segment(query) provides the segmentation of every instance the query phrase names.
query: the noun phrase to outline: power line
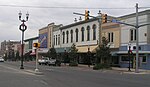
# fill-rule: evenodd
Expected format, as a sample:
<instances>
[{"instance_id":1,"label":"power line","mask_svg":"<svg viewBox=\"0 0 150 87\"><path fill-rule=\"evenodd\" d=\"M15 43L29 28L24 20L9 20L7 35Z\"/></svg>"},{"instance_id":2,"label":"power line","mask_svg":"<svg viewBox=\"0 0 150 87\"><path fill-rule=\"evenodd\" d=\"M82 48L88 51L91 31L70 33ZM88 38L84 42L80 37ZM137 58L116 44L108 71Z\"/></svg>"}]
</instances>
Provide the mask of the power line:
<instances>
[{"instance_id":1,"label":"power line","mask_svg":"<svg viewBox=\"0 0 150 87\"><path fill-rule=\"evenodd\" d=\"M21 5L0 5L2 7L17 7L30 8L46 8L55 9L53 8L60 9L136 9L133 7L128 7L120 8L122 7L118 8L110 8L96 7L71 7L59 6L61 7L57 6L27 6L23 5L25 6Z\"/></svg>"}]
</instances>

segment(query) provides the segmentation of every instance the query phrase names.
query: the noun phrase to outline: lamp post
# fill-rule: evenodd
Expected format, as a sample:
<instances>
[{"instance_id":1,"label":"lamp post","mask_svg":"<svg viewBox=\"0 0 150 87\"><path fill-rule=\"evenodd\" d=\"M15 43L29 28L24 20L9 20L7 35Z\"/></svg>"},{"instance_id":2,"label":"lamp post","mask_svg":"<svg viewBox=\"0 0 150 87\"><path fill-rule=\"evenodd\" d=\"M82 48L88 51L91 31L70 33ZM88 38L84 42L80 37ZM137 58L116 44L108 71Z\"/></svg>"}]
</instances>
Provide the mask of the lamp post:
<instances>
[{"instance_id":1,"label":"lamp post","mask_svg":"<svg viewBox=\"0 0 150 87\"><path fill-rule=\"evenodd\" d=\"M132 71L130 70L130 66L131 56L131 44L129 42L128 46L129 46L128 52L129 62L129 67L128 71Z\"/></svg>"},{"instance_id":2,"label":"lamp post","mask_svg":"<svg viewBox=\"0 0 150 87\"><path fill-rule=\"evenodd\" d=\"M91 60L90 57L90 48L88 44L88 50L87 54L88 58L88 67L90 67Z\"/></svg>"},{"instance_id":3,"label":"lamp post","mask_svg":"<svg viewBox=\"0 0 150 87\"><path fill-rule=\"evenodd\" d=\"M27 26L25 24L26 21L28 21L29 16L28 11L26 15L26 19L27 20L21 19L22 14L20 10L19 15L19 20L23 23L19 26L19 30L23 31L22 32L22 36L21 45L21 65L20 69L24 69L23 64L24 59L23 55L24 47L23 40L24 42L24 32L27 28Z\"/></svg>"}]
</instances>

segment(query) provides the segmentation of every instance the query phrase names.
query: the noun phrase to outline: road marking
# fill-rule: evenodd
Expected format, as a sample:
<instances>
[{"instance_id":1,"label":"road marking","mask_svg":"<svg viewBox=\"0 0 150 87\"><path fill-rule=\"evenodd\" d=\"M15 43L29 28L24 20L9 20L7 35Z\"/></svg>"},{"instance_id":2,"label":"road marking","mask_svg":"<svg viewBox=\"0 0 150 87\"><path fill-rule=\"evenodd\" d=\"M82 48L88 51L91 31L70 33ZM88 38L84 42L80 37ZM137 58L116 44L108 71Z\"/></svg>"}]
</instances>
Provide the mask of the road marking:
<instances>
[{"instance_id":1,"label":"road marking","mask_svg":"<svg viewBox=\"0 0 150 87\"><path fill-rule=\"evenodd\" d=\"M29 74L29 75L36 75L32 73L26 72L27 71L19 70L19 69L16 69L8 66L3 66L3 65L0 65L2 67L10 70L13 70L17 72L13 72L13 73L24 73L24 74ZM12 72L11 73L12 73Z\"/></svg>"}]
</instances>

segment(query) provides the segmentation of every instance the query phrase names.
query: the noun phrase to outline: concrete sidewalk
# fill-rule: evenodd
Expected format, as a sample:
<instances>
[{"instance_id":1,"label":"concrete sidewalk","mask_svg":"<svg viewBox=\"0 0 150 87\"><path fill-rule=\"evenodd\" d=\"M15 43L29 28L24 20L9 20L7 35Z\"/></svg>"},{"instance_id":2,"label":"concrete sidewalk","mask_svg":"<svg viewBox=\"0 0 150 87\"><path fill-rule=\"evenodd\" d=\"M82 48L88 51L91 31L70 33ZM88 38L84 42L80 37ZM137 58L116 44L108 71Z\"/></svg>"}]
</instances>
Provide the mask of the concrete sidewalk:
<instances>
[{"instance_id":1,"label":"concrete sidewalk","mask_svg":"<svg viewBox=\"0 0 150 87\"><path fill-rule=\"evenodd\" d=\"M139 72L137 73L135 73L135 69L131 69L133 68L129 69L132 71L128 71L128 68L112 67L113 68L109 70L105 69L99 70L100 71L106 72L109 71L107 72L111 71L113 73L128 74L150 74L150 70L139 69ZM90 65L90 67L87 65L82 64L78 64L78 66L74 66L74 67L69 66L68 62L65 66L63 62L60 67L71 68L83 70L87 70L94 71L93 69L93 65ZM31 62L27 62L30 63L35 63L33 61ZM29 69L28 72L30 71ZM97 69L97 71L98 71L98 70ZM33 72L34 72L34 71L33 70ZM41 74L41 73L40 72L40 74Z\"/></svg>"},{"instance_id":2,"label":"concrete sidewalk","mask_svg":"<svg viewBox=\"0 0 150 87\"><path fill-rule=\"evenodd\" d=\"M139 69L138 72L138 73L135 72L135 69L129 69L131 70L130 72L128 68L122 68L116 67L112 67L112 70L121 72L122 74L150 74L150 70Z\"/></svg>"},{"instance_id":3,"label":"concrete sidewalk","mask_svg":"<svg viewBox=\"0 0 150 87\"><path fill-rule=\"evenodd\" d=\"M128 68L112 67L113 68L109 70L105 69L101 70L102 71L110 71L115 73L126 74L150 74L150 70L139 69L139 72L137 73L135 73L135 69L130 68L132 69L130 69L131 71L128 70ZM86 70L84 69L89 70L93 70L93 65L90 65L90 68L88 65L78 64L78 66L77 67L73 67L73 68L77 68L81 70ZM64 65L63 63L61 66L62 67L70 67L69 64Z\"/></svg>"}]
</instances>

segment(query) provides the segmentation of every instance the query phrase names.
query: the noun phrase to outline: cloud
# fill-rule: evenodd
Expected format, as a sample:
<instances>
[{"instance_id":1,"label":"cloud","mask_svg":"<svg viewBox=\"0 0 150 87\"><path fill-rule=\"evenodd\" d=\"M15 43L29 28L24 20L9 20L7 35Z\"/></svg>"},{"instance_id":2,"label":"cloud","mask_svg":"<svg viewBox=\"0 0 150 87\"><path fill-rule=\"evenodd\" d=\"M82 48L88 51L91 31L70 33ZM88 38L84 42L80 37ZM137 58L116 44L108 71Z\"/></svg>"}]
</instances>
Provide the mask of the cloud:
<instances>
[{"instance_id":1,"label":"cloud","mask_svg":"<svg viewBox=\"0 0 150 87\"><path fill-rule=\"evenodd\" d=\"M74 15L73 12L85 13L84 12L85 9L75 9L57 8L32 8L14 7L4 7L0 6L0 31L1 29L0 36L0 41L12 39L16 39L20 40L21 38L21 31L19 31L18 27L21 23L18 19L18 12L21 11L23 12L22 18L25 18L25 15L27 11L28 11L30 15L29 17L29 21L25 23L28 27L28 28L25 32L25 38L28 38L39 35L38 34L38 30L52 22L55 22L55 24L61 24L65 25L70 24L74 22L74 17L79 18L79 16L78 15ZM55 7L77 7L94 8L124 8L133 7L133 9L126 9L124 10L120 9L116 10L112 9L89 9L91 15L97 16L98 11L100 10L104 13L106 13L112 16L119 16L135 12L135 3L139 2L139 6L150 6L150 1L148 0L116 0L118 1L114 0L0 0L0 5L17 5L32 6L36 6Z\"/></svg>"}]
</instances>

